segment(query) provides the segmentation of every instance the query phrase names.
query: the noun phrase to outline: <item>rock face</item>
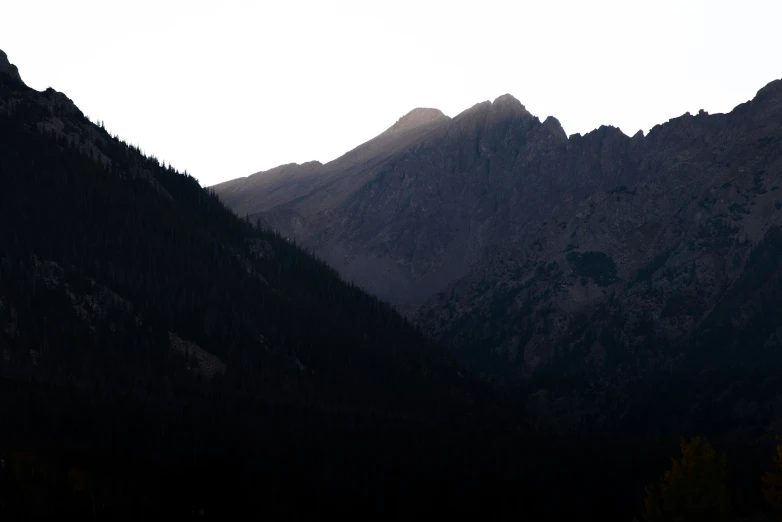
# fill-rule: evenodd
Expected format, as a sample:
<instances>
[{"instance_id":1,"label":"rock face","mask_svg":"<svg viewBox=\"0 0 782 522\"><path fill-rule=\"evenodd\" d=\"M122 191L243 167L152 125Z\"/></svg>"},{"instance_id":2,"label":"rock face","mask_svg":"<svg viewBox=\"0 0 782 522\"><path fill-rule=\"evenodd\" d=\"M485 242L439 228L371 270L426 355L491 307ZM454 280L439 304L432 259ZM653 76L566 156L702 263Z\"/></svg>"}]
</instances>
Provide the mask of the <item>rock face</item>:
<instances>
[{"instance_id":1,"label":"rock face","mask_svg":"<svg viewBox=\"0 0 782 522\"><path fill-rule=\"evenodd\" d=\"M250 215L265 222L272 222L283 229L294 228L301 219L317 219L317 214L337 207L348 197L373 178L378 166L417 143L429 132L447 122L449 118L436 109L417 108L405 115L383 133L326 165L316 161L300 164L288 164L263 172L226 182L212 187L223 200L241 216Z\"/></svg>"},{"instance_id":2,"label":"rock face","mask_svg":"<svg viewBox=\"0 0 782 522\"><path fill-rule=\"evenodd\" d=\"M296 166L291 174L271 171L215 187L221 198L241 213L248 213L312 249L346 277L412 314L429 333L445 342L472 367L494 381L533 391L547 390L532 401L556 402L567 412L580 398L562 402L571 383L601 396L622 396L630 386L650 386L663 374L681 384L694 376L682 369L732 371L739 367L780 367L782 356L775 352L782 325L770 309L782 272L774 256L781 245L782 203L782 81L774 81L729 114L687 114L631 138L611 126L568 138L555 117L541 122L509 95L476 105L452 119L431 118L426 125L407 127L403 122L424 120L415 110L383 134L332 163L314 168ZM403 139L394 137L394 127L404 128ZM278 198L287 186L297 187Z\"/></svg>"},{"instance_id":3,"label":"rock face","mask_svg":"<svg viewBox=\"0 0 782 522\"><path fill-rule=\"evenodd\" d=\"M468 273L418 311L418 322L488 378L533 392L529 401L545 403L547 411L556 411L563 422L582 422L587 414L581 404L585 397L621 398L626 402L613 413L628 420L634 400L645 408L682 408L680 417L695 425L718 417L727 431L746 428L759 418L750 412L778 410L776 375L782 364L779 340L781 321L777 301L782 273L779 255L782 244L782 82L776 81L759 91L756 97L728 114L682 116L652 129L648 136L626 137L611 127L568 139L551 157L556 163L536 172L531 162L516 171L523 187L535 196L518 198L507 221L515 225L503 239L486 248ZM731 412L715 415L715 397ZM541 162L546 155L540 151L532 157ZM607 409L593 415L609 416Z\"/></svg>"},{"instance_id":4,"label":"rock face","mask_svg":"<svg viewBox=\"0 0 782 522\"><path fill-rule=\"evenodd\" d=\"M381 135L327 165L311 164L286 166L214 187L219 196L240 215L258 219L314 250L346 277L410 314L451 283L467 275L486 248L520 236L532 223L545 221L555 207L568 200L580 200L603 185L629 183L636 170L622 167L629 139L616 129L606 128L568 140L559 122L552 116L542 123L509 94L490 102L479 103L451 120L432 109L415 109Z\"/></svg>"},{"instance_id":5,"label":"rock face","mask_svg":"<svg viewBox=\"0 0 782 522\"><path fill-rule=\"evenodd\" d=\"M19 74L17 67L9 62L6 53L0 50L0 72L9 76L15 80L21 82L22 80Z\"/></svg>"},{"instance_id":6,"label":"rock face","mask_svg":"<svg viewBox=\"0 0 782 522\"><path fill-rule=\"evenodd\" d=\"M398 133L413 129L433 123L441 122L448 119L440 110L429 108L416 108L398 120L393 126L387 130L391 133Z\"/></svg>"},{"instance_id":7,"label":"rock face","mask_svg":"<svg viewBox=\"0 0 782 522\"><path fill-rule=\"evenodd\" d=\"M493 208L493 195L504 177L506 183L510 167L508 158L520 144L515 134L519 128L528 130L541 125L517 100L507 95L490 102L479 104L451 120L435 109L417 109L402 118L385 132L327 165L312 167L308 164L275 169L213 187L220 197L241 215L249 215L312 248L346 277L408 312L412 311L451 282L465 274L490 236L501 234ZM491 164L490 158L497 158L498 164Z\"/></svg>"}]
</instances>

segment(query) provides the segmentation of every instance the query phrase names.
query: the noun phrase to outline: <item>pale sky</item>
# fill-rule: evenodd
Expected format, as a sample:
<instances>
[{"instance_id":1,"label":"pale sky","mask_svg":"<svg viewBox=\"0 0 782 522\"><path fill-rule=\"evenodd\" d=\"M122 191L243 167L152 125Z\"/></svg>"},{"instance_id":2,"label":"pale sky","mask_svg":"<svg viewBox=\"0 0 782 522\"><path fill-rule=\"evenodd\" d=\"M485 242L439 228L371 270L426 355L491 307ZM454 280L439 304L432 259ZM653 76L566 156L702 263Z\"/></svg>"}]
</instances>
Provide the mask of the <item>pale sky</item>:
<instances>
[{"instance_id":1,"label":"pale sky","mask_svg":"<svg viewBox=\"0 0 782 522\"><path fill-rule=\"evenodd\" d=\"M287 163L332 159L381 132L414 107L437 107L451 117L479 102L510 92L538 117L557 116L568 134L583 133L608 123L631 135L689 111L725 112L752 98L760 87L782 76L782 0L528 1L391 1L87 0L0 0L0 45L28 85L39 90L52 87L67 94L92 120L103 120L110 131L209 185Z\"/></svg>"}]
</instances>

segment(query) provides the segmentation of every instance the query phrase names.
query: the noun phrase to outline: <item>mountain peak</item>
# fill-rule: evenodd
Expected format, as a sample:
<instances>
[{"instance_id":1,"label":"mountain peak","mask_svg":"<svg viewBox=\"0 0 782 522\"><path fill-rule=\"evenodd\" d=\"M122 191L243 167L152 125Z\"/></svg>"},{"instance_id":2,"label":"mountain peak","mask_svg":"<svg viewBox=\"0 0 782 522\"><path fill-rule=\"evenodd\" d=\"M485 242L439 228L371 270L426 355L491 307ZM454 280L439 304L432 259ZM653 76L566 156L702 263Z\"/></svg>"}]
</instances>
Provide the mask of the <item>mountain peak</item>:
<instances>
[{"instance_id":1,"label":"mountain peak","mask_svg":"<svg viewBox=\"0 0 782 522\"><path fill-rule=\"evenodd\" d=\"M550 116L543 122L542 126L552 134L553 136L561 141L567 141L567 136L561 124L558 119L553 116Z\"/></svg>"},{"instance_id":2,"label":"mountain peak","mask_svg":"<svg viewBox=\"0 0 782 522\"><path fill-rule=\"evenodd\" d=\"M0 50L0 72L8 75L18 81L22 81L18 71L17 67L9 62L6 53Z\"/></svg>"},{"instance_id":3,"label":"mountain peak","mask_svg":"<svg viewBox=\"0 0 782 522\"><path fill-rule=\"evenodd\" d=\"M769 83L758 91L752 102L756 105L760 104L764 106L775 107L777 111L782 104L782 78Z\"/></svg>"},{"instance_id":4,"label":"mountain peak","mask_svg":"<svg viewBox=\"0 0 782 522\"><path fill-rule=\"evenodd\" d=\"M756 96L761 96L782 94L782 79L777 79L772 81L765 86L759 90Z\"/></svg>"},{"instance_id":5,"label":"mountain peak","mask_svg":"<svg viewBox=\"0 0 782 522\"><path fill-rule=\"evenodd\" d=\"M511 104L524 107L515 97L508 93L506 93L496 98L492 103L495 104Z\"/></svg>"},{"instance_id":6,"label":"mountain peak","mask_svg":"<svg viewBox=\"0 0 782 522\"><path fill-rule=\"evenodd\" d=\"M439 110L432 108L415 108L399 119L388 131L397 132L401 132L440 121L444 121L450 119Z\"/></svg>"},{"instance_id":7,"label":"mountain peak","mask_svg":"<svg viewBox=\"0 0 782 522\"><path fill-rule=\"evenodd\" d=\"M509 94L503 94L494 100L491 104L490 112L495 113L518 115L525 117L532 117L532 115L518 99Z\"/></svg>"}]
</instances>

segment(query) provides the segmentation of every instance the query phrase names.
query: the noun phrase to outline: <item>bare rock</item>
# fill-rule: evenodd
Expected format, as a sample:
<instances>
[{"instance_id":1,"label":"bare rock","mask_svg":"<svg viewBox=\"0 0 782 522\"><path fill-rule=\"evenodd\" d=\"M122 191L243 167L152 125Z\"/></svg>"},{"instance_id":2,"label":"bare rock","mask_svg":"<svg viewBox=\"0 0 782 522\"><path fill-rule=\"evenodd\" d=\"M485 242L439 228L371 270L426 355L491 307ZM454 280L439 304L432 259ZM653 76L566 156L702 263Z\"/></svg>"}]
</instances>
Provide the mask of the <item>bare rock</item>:
<instances>
[{"instance_id":1,"label":"bare rock","mask_svg":"<svg viewBox=\"0 0 782 522\"><path fill-rule=\"evenodd\" d=\"M9 76L15 80L22 82L21 76L19 74L17 67L9 62L8 58L5 52L0 49L0 72Z\"/></svg>"}]
</instances>

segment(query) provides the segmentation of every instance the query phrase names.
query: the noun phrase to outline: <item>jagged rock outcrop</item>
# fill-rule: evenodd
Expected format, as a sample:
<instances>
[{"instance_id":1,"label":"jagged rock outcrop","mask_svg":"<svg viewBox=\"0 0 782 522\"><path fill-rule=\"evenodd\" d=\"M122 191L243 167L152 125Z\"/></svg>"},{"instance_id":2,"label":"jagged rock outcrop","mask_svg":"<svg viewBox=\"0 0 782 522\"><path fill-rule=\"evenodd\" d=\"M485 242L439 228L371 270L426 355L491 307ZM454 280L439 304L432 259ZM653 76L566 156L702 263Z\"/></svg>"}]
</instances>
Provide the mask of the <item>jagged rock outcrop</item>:
<instances>
[{"instance_id":1,"label":"jagged rock outcrop","mask_svg":"<svg viewBox=\"0 0 782 522\"><path fill-rule=\"evenodd\" d=\"M773 296L779 294L782 269L778 261L782 222L782 90L775 81L729 114L681 116L630 139L609 126L568 140L560 167L547 170L555 188L548 198L544 178L523 184L539 198L537 216L528 205L521 213L527 223L484 251L468 274L419 309L418 322L489 379L536 393L528 399L550 413L555 410L563 422L577 423L611 416L607 407L584 412L584 398L609 397L626 402L613 413L619 418L647 408L680 406L678 430L683 421L697 425L713 413L727 430L747 429L746 408L776 411L782 404L769 391L780 384L773 375L782 365L777 332L782 325ZM734 410L714 414L716 396ZM671 394L654 391L664 381ZM530 175L529 166L518 174Z\"/></svg>"},{"instance_id":2,"label":"jagged rock outcrop","mask_svg":"<svg viewBox=\"0 0 782 522\"><path fill-rule=\"evenodd\" d=\"M16 66L10 63L6 54L6 53L0 50L0 72L7 75L15 80L21 82L22 80L20 75Z\"/></svg>"}]
</instances>

